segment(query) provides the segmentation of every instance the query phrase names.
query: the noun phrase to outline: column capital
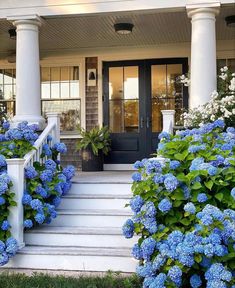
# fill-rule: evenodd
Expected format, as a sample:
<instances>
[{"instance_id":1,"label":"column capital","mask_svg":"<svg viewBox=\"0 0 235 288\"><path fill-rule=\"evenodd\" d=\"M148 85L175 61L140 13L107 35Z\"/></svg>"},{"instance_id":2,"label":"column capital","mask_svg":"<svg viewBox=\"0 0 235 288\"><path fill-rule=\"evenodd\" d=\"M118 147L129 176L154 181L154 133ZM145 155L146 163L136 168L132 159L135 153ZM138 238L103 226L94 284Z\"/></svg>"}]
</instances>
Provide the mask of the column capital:
<instances>
[{"instance_id":1,"label":"column capital","mask_svg":"<svg viewBox=\"0 0 235 288\"><path fill-rule=\"evenodd\" d=\"M39 27L45 22L41 17L35 14L31 15L30 15L12 16L7 18L7 20L12 22L14 26L17 26L23 24L28 24L35 25Z\"/></svg>"},{"instance_id":2,"label":"column capital","mask_svg":"<svg viewBox=\"0 0 235 288\"><path fill-rule=\"evenodd\" d=\"M194 18L195 15L200 15L207 14L209 17L209 13L211 16L211 14L215 16L219 14L220 10L220 2L204 3L196 2L198 3L194 3L186 5L187 14L189 18Z\"/></svg>"}]
</instances>

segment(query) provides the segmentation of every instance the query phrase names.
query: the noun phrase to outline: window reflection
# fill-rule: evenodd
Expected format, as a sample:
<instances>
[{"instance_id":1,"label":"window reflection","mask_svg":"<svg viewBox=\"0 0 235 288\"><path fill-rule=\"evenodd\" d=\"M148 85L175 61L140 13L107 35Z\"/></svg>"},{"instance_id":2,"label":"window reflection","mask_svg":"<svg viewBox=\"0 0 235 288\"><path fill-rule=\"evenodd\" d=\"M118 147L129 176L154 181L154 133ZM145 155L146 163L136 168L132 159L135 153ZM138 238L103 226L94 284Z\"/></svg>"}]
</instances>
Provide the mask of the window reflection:
<instances>
[{"instance_id":1,"label":"window reflection","mask_svg":"<svg viewBox=\"0 0 235 288\"><path fill-rule=\"evenodd\" d=\"M109 122L110 130L114 133L130 132L128 133L138 132L139 112L139 93L138 66L132 66L128 67L113 67L109 68Z\"/></svg>"}]
</instances>

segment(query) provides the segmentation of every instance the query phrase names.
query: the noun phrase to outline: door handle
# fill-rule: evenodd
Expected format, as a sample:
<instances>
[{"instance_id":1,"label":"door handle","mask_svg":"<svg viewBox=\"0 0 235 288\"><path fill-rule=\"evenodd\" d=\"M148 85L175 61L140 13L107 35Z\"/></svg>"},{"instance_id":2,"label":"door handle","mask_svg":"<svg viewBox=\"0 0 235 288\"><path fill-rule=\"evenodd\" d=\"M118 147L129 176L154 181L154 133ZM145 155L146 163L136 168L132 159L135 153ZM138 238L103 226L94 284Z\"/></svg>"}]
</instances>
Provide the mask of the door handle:
<instances>
[{"instance_id":1,"label":"door handle","mask_svg":"<svg viewBox=\"0 0 235 288\"><path fill-rule=\"evenodd\" d=\"M140 128L143 129L144 127L144 118L145 117L141 116L140 121Z\"/></svg>"},{"instance_id":2,"label":"door handle","mask_svg":"<svg viewBox=\"0 0 235 288\"><path fill-rule=\"evenodd\" d=\"M146 120L146 127L149 128L150 128L152 121L150 117L147 117Z\"/></svg>"}]
</instances>

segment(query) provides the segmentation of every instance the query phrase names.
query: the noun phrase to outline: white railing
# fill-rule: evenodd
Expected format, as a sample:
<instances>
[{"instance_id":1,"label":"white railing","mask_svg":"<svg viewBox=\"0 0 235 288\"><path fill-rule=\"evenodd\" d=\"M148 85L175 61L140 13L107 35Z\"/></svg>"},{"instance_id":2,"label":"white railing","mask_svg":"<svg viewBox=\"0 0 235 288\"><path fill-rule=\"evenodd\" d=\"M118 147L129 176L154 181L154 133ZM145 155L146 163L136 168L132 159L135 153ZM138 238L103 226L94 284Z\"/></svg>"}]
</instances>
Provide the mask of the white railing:
<instances>
[{"instance_id":1,"label":"white railing","mask_svg":"<svg viewBox=\"0 0 235 288\"><path fill-rule=\"evenodd\" d=\"M37 161L41 162L44 160L39 156L41 156L42 150L43 145L47 143L47 138L50 134L52 137L52 141L50 142L50 146L53 146L54 143L60 141L60 115L57 113L47 113L48 124L37 140L34 145L35 150L33 150L26 154L23 159L7 159L7 172L13 183L13 187L11 189L12 192L15 193L14 201L17 203L17 207L10 207L9 216L9 221L11 225L11 232L12 236L16 239L20 248L24 247L24 229L23 225L24 217L24 211L22 201L25 186L24 173L24 168L33 165L33 162Z\"/></svg>"}]
</instances>

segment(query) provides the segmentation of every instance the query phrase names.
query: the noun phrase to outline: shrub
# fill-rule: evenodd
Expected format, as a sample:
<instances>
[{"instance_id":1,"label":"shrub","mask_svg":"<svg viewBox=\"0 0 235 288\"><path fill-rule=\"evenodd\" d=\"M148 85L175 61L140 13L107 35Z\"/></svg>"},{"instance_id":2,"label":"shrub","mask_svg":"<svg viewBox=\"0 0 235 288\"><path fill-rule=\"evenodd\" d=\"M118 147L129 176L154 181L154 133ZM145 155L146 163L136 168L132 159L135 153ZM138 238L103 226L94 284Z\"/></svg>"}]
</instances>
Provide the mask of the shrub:
<instances>
[{"instance_id":1,"label":"shrub","mask_svg":"<svg viewBox=\"0 0 235 288\"><path fill-rule=\"evenodd\" d=\"M133 178L134 182L132 188L134 196L130 202L130 206L134 213L133 218L128 220L123 227L124 234L128 239L135 233L140 236L138 243L134 245L132 252L133 256L140 261L136 273L144 279L143 287L147 288L166 287L206 287L210 288L219 287L235 287L234 273L235 269L235 200L235 128L229 128L223 133L224 122L220 120L203 126L199 129L180 131L175 137L164 132L159 135L161 141L158 148L159 155L165 158L160 161L156 158L137 161L134 166L139 171L134 173Z\"/></svg>"},{"instance_id":2,"label":"shrub","mask_svg":"<svg viewBox=\"0 0 235 288\"><path fill-rule=\"evenodd\" d=\"M49 135L43 147L40 162L34 162L32 166L27 167L25 170L26 185L24 195L22 200L24 207L24 228L31 228L36 225L44 223L50 223L52 219L56 217L56 208L60 203L61 197L67 193L71 186L71 179L74 175L75 171L74 167L70 165L63 169L60 165L58 158L60 153L66 153L67 149L64 143L56 143L52 146L52 137ZM22 122L15 128L11 129L9 123L4 121L0 130L0 163L0 223L1 227L0 234L0 266L6 264L10 257L14 256L18 248L16 240L11 237L10 228L10 224L8 220L10 206L14 206L17 204L13 201L14 195L11 191L12 184L11 180L7 174L7 169L6 158L22 158L30 151L34 149L33 144L38 138L37 129L37 125L30 125L26 122Z\"/></svg>"}]
</instances>

